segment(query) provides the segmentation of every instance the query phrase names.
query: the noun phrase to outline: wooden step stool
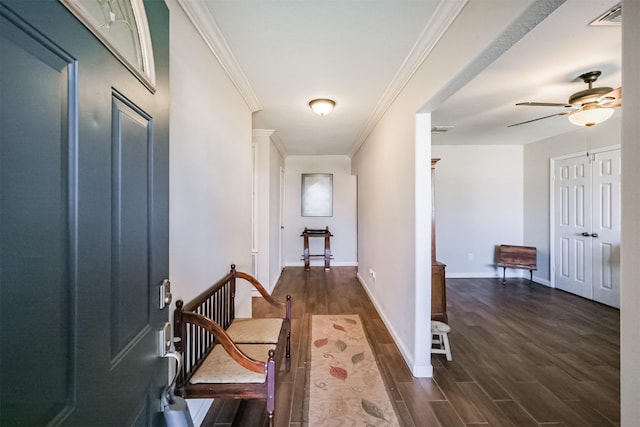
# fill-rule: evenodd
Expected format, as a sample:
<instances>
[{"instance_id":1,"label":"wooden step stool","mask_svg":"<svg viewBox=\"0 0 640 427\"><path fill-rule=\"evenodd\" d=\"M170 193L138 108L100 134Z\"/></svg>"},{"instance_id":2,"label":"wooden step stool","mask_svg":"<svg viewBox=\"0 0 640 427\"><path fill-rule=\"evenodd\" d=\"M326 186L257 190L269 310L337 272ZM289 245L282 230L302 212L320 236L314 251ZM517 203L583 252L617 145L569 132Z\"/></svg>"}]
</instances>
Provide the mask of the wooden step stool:
<instances>
[{"instance_id":1,"label":"wooden step stool","mask_svg":"<svg viewBox=\"0 0 640 427\"><path fill-rule=\"evenodd\" d=\"M450 346L448 338L448 334L451 330L450 326L443 322L439 321L432 320L431 323L432 344L431 353L434 354L445 354L448 361L452 361Z\"/></svg>"}]
</instances>

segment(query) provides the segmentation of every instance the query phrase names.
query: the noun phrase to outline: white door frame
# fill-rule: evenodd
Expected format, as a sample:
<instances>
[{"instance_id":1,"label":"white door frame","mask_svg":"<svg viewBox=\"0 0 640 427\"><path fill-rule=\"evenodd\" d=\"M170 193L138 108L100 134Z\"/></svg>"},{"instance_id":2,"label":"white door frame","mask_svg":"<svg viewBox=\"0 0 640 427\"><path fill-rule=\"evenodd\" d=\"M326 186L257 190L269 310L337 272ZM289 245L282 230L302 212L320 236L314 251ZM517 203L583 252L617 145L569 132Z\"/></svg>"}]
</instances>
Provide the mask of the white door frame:
<instances>
[{"instance_id":1,"label":"white door frame","mask_svg":"<svg viewBox=\"0 0 640 427\"><path fill-rule=\"evenodd\" d=\"M259 146L254 140L251 145L252 178L251 185L251 210L252 225L251 238L251 253L252 263L251 274L256 278L258 278L259 268L258 261L260 256L259 251L259 225L258 208L258 168Z\"/></svg>"},{"instance_id":2,"label":"white door frame","mask_svg":"<svg viewBox=\"0 0 640 427\"><path fill-rule=\"evenodd\" d=\"M279 172L279 265L279 276L284 268L284 222L285 200L285 172L284 168L280 165Z\"/></svg>"}]
</instances>

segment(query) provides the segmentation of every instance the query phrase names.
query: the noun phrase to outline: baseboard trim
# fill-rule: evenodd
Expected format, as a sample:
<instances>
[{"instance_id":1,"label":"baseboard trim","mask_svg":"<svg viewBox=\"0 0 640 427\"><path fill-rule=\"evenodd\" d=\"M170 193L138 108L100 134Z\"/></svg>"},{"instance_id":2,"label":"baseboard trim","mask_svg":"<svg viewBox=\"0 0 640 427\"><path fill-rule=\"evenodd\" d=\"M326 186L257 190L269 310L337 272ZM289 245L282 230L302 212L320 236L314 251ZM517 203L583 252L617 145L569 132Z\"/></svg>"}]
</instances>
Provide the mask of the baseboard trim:
<instances>
[{"instance_id":1,"label":"baseboard trim","mask_svg":"<svg viewBox=\"0 0 640 427\"><path fill-rule=\"evenodd\" d=\"M425 366L414 366L412 370L412 373L414 377L421 378L432 378L433 376L433 367L432 365L429 365Z\"/></svg>"},{"instance_id":2,"label":"baseboard trim","mask_svg":"<svg viewBox=\"0 0 640 427\"><path fill-rule=\"evenodd\" d=\"M394 341L398 347L401 353L403 358L411 370L412 374L416 377L433 377L433 369L432 365L428 365L424 366L420 365L415 365L413 356L407 349L403 341L399 337L395 330L387 319L377 303L375 298L371 293L365 281L358 271L356 277L361 284L374 306L385 326L390 333Z\"/></svg>"},{"instance_id":3,"label":"baseboard trim","mask_svg":"<svg viewBox=\"0 0 640 427\"><path fill-rule=\"evenodd\" d=\"M207 414L213 403L213 399L186 399L193 422L194 426L201 426Z\"/></svg>"},{"instance_id":4,"label":"baseboard trim","mask_svg":"<svg viewBox=\"0 0 640 427\"><path fill-rule=\"evenodd\" d=\"M446 272L446 279L464 279L485 278L502 279L502 274L484 273L452 273ZM522 278L529 279L528 271L523 270L522 272L516 270L511 273L507 270L506 279L513 278ZM553 287L548 279L544 279L535 275L533 277L533 282L542 285L549 287Z\"/></svg>"},{"instance_id":5,"label":"baseboard trim","mask_svg":"<svg viewBox=\"0 0 640 427\"><path fill-rule=\"evenodd\" d=\"M330 263L331 267L357 267L359 262L355 261L333 261L333 259ZM315 267L324 267L324 259L312 259L310 262L310 266ZM285 263L285 267L304 267L304 261L295 261L293 262L289 262Z\"/></svg>"}]
</instances>

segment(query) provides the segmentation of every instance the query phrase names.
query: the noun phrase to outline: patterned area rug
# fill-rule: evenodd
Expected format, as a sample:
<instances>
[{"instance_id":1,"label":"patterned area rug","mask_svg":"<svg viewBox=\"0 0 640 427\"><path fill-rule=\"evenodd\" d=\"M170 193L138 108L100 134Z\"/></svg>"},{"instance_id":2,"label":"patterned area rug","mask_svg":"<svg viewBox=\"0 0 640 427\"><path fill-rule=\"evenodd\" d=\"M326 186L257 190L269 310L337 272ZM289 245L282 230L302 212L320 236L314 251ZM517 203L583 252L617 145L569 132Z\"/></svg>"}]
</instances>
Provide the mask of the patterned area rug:
<instances>
[{"instance_id":1,"label":"patterned area rug","mask_svg":"<svg viewBox=\"0 0 640 427\"><path fill-rule=\"evenodd\" d=\"M312 315L311 359L309 407L309 427L342 426L400 426L384 384L375 359L364 332L360 317L356 315Z\"/></svg>"}]
</instances>

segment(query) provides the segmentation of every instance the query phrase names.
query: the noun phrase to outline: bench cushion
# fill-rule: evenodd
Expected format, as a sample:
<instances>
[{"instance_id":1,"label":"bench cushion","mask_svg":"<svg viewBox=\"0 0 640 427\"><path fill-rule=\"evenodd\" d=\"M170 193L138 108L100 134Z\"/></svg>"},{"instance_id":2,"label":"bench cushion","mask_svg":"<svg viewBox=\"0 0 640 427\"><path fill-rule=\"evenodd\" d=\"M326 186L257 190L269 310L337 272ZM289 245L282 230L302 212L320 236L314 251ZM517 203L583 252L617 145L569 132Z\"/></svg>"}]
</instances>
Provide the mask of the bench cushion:
<instances>
[{"instance_id":1,"label":"bench cushion","mask_svg":"<svg viewBox=\"0 0 640 427\"><path fill-rule=\"evenodd\" d=\"M236 318L231 324L226 331L229 336L234 343L259 344L257 343L277 344L283 322L283 318Z\"/></svg>"},{"instance_id":2,"label":"bench cushion","mask_svg":"<svg viewBox=\"0 0 640 427\"><path fill-rule=\"evenodd\" d=\"M266 379L266 373L256 373L240 366L226 351L221 345L216 345L203 363L194 374L190 381L192 384L215 383L264 383ZM267 344L240 344L238 346L243 353L255 360L266 362L268 358L268 353L271 349L275 350L275 345Z\"/></svg>"}]
</instances>

